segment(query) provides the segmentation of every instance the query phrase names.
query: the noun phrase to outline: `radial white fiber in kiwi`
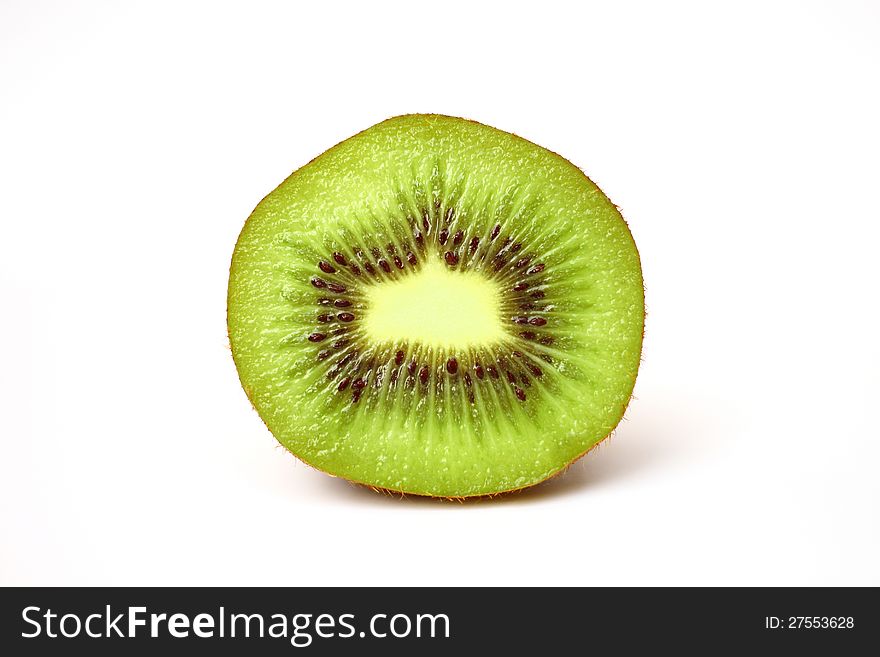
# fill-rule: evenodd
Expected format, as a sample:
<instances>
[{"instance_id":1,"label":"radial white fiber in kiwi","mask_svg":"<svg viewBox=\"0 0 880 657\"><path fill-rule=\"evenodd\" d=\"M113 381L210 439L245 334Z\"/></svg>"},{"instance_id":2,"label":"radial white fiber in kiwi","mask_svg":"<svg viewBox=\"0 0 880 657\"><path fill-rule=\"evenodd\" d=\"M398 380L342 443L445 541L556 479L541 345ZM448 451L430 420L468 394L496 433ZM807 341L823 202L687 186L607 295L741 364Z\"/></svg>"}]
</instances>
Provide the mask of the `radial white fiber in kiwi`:
<instances>
[{"instance_id":1,"label":"radial white fiber in kiwi","mask_svg":"<svg viewBox=\"0 0 880 657\"><path fill-rule=\"evenodd\" d=\"M330 474L378 488L432 496L461 497L492 494L527 487L552 476L606 437L621 419L631 396L639 365L644 321L643 285L638 252L620 212L581 171L561 157L516 136L471 121L435 115L410 115L387 120L337 145L294 173L258 205L243 228L232 259L228 295L228 326L234 360L247 395L277 440L302 460Z\"/></svg>"}]
</instances>

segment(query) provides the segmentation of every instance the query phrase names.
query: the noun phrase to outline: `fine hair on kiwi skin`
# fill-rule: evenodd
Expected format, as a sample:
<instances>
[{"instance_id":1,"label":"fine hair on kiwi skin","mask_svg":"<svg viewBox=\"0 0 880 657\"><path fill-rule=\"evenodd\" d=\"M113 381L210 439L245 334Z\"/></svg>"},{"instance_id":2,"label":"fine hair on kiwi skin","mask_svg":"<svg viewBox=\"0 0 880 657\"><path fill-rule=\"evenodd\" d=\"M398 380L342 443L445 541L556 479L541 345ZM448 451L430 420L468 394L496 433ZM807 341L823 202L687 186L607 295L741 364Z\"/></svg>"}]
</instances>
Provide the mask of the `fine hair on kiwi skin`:
<instances>
[{"instance_id":1,"label":"fine hair on kiwi skin","mask_svg":"<svg viewBox=\"0 0 880 657\"><path fill-rule=\"evenodd\" d=\"M577 258L565 259L583 247L568 230L541 221L549 202L539 186L523 190L527 185L479 189L482 180L470 180L440 153L417 162L384 193L384 200L371 207L356 201L343 208L352 215L317 230L278 230L251 243L287 254L265 271L285 270L274 293L284 302L271 304L273 315L266 325L283 349L294 346L296 356L274 373L271 383L307 378L312 419L335 415L360 420L369 412L381 417L387 405L400 416L418 416L418 421L397 423L412 433L412 443L418 445L420 422L432 425L432 439L454 443L454 427L478 442L488 436L498 438L504 432L489 426L497 421L509 431L531 416L530 404L554 404L552 396L564 388L571 397L570 376L580 385L590 376L587 359L566 356L578 337L566 327L573 312L588 312L593 301L568 298L561 281L584 278ZM602 213L615 214L623 228L616 227L629 259L626 283L635 308L626 316L628 383L615 392L616 418L606 421L607 431L537 477L521 481L508 479L483 491L466 483L436 489L390 484L370 476L358 476L347 462L347 473L310 456L307 436L302 446L278 436L280 423L267 420L267 395L247 372L255 356L234 329L240 316L251 317L232 307L242 304L242 295L233 293L236 260L231 268L229 316L230 340L243 387L269 428L294 455L317 469L378 491L452 499L484 498L528 488L559 473L610 435L628 405L640 358L644 324L644 296L638 252L618 211L578 169L555 153L553 165L577 171L602 202ZM448 272L474 275L499 290L498 312L505 333L482 344L455 345L410 343L385 326L370 326L371 292L391 284L401 284L440 269L438 284ZM517 137L469 121L434 115L411 115L388 120L330 149L288 179L316 166L372 130L401 120L421 129L424 123L453 124L450 135L463 124L478 126L480 139L518 140L536 150L546 151ZM275 201L287 182L261 203L244 227L235 253L251 248L246 237L252 219L295 210L297 194ZM397 441L406 441L407 432L395 428ZM382 428L380 419L360 424ZM377 334L385 341L380 344L370 342ZM303 342L312 352L303 356Z\"/></svg>"}]
</instances>

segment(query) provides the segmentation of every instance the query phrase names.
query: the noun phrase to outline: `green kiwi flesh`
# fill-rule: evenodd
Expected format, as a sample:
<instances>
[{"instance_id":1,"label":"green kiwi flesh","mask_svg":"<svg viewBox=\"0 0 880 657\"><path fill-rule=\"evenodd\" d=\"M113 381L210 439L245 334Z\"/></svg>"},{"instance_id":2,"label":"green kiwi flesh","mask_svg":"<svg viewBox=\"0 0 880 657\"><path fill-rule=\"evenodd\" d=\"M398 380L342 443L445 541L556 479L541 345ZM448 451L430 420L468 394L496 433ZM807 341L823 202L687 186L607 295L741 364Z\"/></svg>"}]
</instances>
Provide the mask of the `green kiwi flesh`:
<instances>
[{"instance_id":1,"label":"green kiwi flesh","mask_svg":"<svg viewBox=\"0 0 880 657\"><path fill-rule=\"evenodd\" d=\"M643 284L638 252L618 209L580 170L556 154L509 133L463 119L434 115L410 115L389 119L341 143L292 174L256 207L242 230L233 255L228 290L228 329L233 356L246 394L276 439L301 460L327 473L373 487L429 496L458 497L489 495L533 485L557 473L610 434L621 419L632 394L640 360L644 318Z\"/></svg>"}]
</instances>

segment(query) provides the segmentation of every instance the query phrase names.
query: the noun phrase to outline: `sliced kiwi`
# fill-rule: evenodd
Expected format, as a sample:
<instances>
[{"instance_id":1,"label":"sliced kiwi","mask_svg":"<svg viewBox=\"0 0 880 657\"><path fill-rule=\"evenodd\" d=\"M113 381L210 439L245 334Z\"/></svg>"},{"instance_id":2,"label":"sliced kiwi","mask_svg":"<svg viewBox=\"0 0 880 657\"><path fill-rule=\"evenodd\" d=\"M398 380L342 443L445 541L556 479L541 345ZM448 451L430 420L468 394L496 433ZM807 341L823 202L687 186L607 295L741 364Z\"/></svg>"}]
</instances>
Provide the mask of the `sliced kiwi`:
<instances>
[{"instance_id":1,"label":"sliced kiwi","mask_svg":"<svg viewBox=\"0 0 880 657\"><path fill-rule=\"evenodd\" d=\"M332 148L290 176L258 205L244 226L233 255L228 292L228 327L234 359L246 394L278 441L302 460L328 473L377 488L434 496L461 497L490 494L528 487L552 476L606 437L620 421L631 395L640 360L644 315L643 285L637 248L618 210L581 171L561 157L516 136L471 121L436 115L412 115L389 119Z\"/></svg>"}]
</instances>

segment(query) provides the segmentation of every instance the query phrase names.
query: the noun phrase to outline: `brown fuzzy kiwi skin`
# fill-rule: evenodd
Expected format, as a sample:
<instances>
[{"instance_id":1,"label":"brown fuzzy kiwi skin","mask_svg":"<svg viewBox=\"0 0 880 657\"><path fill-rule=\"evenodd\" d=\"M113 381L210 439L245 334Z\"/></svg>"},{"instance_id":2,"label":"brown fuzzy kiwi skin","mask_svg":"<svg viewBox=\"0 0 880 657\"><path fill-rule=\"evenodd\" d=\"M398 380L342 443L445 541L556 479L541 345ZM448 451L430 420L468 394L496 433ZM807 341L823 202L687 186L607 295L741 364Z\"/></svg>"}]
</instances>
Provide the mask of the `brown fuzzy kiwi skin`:
<instances>
[{"instance_id":1,"label":"brown fuzzy kiwi skin","mask_svg":"<svg viewBox=\"0 0 880 657\"><path fill-rule=\"evenodd\" d=\"M405 499L409 497L434 500L441 502L477 502L511 497L523 491L531 489L550 480L564 475L569 468L595 448L604 443L613 435L622 420L633 397L632 392L626 403L622 405L620 414L614 427L607 435L545 478L526 485L494 492L460 496L446 496L380 487L364 482L347 478L325 471L298 455L288 450L294 457L308 466L324 474L371 490L386 497ZM432 118L449 118L484 126L488 126L472 119L432 113L412 113L391 117L351 136L328 149L297 169L292 174L340 147L347 142L377 125L402 118L418 118L430 120ZM253 409L264 423L255 405L252 390L242 381L229 327L229 290L228 288L226 318L227 338L240 383ZM592 184L601 190L584 171L559 154L511 132L507 132L493 127L493 129L509 134L520 140L549 152L567 166L575 170ZM618 206L614 204L625 225L639 264L639 271L642 273L641 256L629 227ZM643 310L642 329L639 341L639 363L643 358L646 311ZM234 253L256 209L263 203L262 199L249 216L239 234L233 253ZM645 309L645 295L644 278L642 274L643 285L641 301L643 309ZM633 377L631 390L634 389L638 373L638 368ZM230 265L230 277L234 270L235 262L231 258ZM272 434L267 424L266 429ZM276 188L284 184L284 180Z\"/></svg>"}]
</instances>

